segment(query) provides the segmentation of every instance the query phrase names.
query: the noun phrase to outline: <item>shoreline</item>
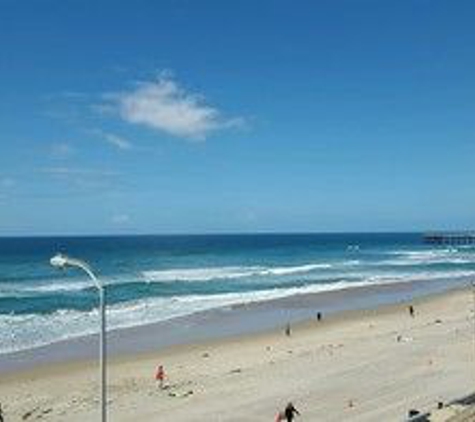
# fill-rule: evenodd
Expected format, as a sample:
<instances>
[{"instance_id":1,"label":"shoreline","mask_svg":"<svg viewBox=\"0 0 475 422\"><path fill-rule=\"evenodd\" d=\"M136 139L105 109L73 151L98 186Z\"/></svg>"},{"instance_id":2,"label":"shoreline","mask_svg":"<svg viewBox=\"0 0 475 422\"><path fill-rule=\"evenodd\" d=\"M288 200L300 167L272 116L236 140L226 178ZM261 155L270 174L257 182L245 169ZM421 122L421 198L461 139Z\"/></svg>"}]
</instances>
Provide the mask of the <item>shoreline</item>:
<instances>
[{"instance_id":1,"label":"shoreline","mask_svg":"<svg viewBox=\"0 0 475 422\"><path fill-rule=\"evenodd\" d=\"M108 332L108 356L112 358L161 351L177 346L198 344L212 340L223 340L279 330L289 324L300 324L315 319L317 312L321 312L325 319L336 314L360 310L368 310L409 301L463 288L467 285L467 280L463 278L455 280L433 280L391 283L351 287L315 293L306 293L268 300L215 308L168 320L131 327L114 329ZM0 355L0 375L31 370L38 366L91 361L97 358L98 342L97 333L58 341L47 345Z\"/></svg>"},{"instance_id":2,"label":"shoreline","mask_svg":"<svg viewBox=\"0 0 475 422\"><path fill-rule=\"evenodd\" d=\"M438 401L448 402L472 391L473 383L470 369L473 365L473 296L467 287L449 290L411 300L416 312L414 319L409 315L406 302L377 306L373 308L336 312L319 322L312 320L293 324L290 338L284 335L282 328L227 338L212 339L155 350L115 356L109 360L108 390L110 419L116 421L141 421L158 420L164 415L175 421L216 420L217 414L222 421L250 420L271 421L277 410L289 400L293 401L306 420L398 421L403 419L410 408L425 410L433 408ZM0 379L0 395L7 420L20 420L27 414L49 421L71 421L94 420L98 415L98 392L97 359L42 365L31 370L4 374ZM158 390L153 377L157 363L164 364L167 377L167 390Z\"/></svg>"}]
</instances>

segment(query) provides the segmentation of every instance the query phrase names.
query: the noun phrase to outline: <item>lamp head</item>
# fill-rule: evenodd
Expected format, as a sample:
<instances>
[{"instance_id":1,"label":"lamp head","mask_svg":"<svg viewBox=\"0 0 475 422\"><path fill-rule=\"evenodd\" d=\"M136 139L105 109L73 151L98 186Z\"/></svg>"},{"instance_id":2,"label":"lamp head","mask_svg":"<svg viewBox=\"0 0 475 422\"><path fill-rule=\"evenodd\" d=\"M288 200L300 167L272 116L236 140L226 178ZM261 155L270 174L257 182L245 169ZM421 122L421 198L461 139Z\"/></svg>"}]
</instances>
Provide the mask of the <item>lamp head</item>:
<instances>
[{"instance_id":1,"label":"lamp head","mask_svg":"<svg viewBox=\"0 0 475 422\"><path fill-rule=\"evenodd\" d=\"M68 258L65 256L61 254L58 254L56 255L50 259L50 263L53 267L60 268L64 268L67 266L68 262Z\"/></svg>"}]
</instances>

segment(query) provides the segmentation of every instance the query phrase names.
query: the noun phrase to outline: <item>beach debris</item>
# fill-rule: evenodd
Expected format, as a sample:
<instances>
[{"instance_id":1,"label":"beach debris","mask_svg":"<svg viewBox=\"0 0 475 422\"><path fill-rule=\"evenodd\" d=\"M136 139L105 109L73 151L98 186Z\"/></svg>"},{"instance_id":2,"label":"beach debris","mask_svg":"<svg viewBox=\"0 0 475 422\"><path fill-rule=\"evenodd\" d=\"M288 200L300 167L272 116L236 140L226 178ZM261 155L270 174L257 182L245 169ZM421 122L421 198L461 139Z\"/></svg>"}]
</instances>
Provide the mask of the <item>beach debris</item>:
<instances>
[{"instance_id":1,"label":"beach debris","mask_svg":"<svg viewBox=\"0 0 475 422\"><path fill-rule=\"evenodd\" d=\"M206 352L202 354L202 357L205 358L209 358L210 356L208 352Z\"/></svg>"},{"instance_id":2,"label":"beach debris","mask_svg":"<svg viewBox=\"0 0 475 422\"><path fill-rule=\"evenodd\" d=\"M168 385L167 387L168 393L166 394L170 397L182 398L187 397L195 393L194 392L189 386L193 384L193 382L191 381L184 381L186 382L181 382L176 384Z\"/></svg>"},{"instance_id":3,"label":"beach debris","mask_svg":"<svg viewBox=\"0 0 475 422\"><path fill-rule=\"evenodd\" d=\"M353 400L351 399L349 399L348 402L348 408L353 408L355 405Z\"/></svg>"},{"instance_id":4,"label":"beach debris","mask_svg":"<svg viewBox=\"0 0 475 422\"><path fill-rule=\"evenodd\" d=\"M164 389L164 380L166 376L163 365L159 365L157 368L155 375L155 380L158 382L160 389Z\"/></svg>"},{"instance_id":5,"label":"beach debris","mask_svg":"<svg viewBox=\"0 0 475 422\"><path fill-rule=\"evenodd\" d=\"M436 324L441 324L442 322L442 320L441 319L437 319L433 322Z\"/></svg>"},{"instance_id":6,"label":"beach debris","mask_svg":"<svg viewBox=\"0 0 475 422\"><path fill-rule=\"evenodd\" d=\"M25 420L29 419L31 416L39 410L39 407L36 407L22 415L22 419Z\"/></svg>"},{"instance_id":7,"label":"beach debris","mask_svg":"<svg viewBox=\"0 0 475 422\"><path fill-rule=\"evenodd\" d=\"M412 337L408 337L400 335L399 335L396 337L396 341L399 342L407 342L405 343L413 341L413 339Z\"/></svg>"},{"instance_id":8,"label":"beach debris","mask_svg":"<svg viewBox=\"0 0 475 422\"><path fill-rule=\"evenodd\" d=\"M184 392L169 391L168 396L172 397L181 398L185 398L189 396L194 394L193 390L188 390Z\"/></svg>"},{"instance_id":9,"label":"beach debris","mask_svg":"<svg viewBox=\"0 0 475 422\"><path fill-rule=\"evenodd\" d=\"M240 368L234 368L236 369L232 369L230 372L230 374L237 374L242 372L242 369Z\"/></svg>"}]
</instances>

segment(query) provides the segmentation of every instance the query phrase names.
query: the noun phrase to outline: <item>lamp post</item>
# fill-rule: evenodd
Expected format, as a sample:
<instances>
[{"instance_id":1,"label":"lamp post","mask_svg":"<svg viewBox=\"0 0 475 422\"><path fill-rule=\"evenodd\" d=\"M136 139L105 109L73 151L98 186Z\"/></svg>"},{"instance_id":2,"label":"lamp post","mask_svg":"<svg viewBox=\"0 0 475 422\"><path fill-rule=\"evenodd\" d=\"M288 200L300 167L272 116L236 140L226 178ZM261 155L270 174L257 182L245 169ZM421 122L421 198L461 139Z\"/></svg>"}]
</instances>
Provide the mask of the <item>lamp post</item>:
<instances>
[{"instance_id":1,"label":"lamp post","mask_svg":"<svg viewBox=\"0 0 475 422\"><path fill-rule=\"evenodd\" d=\"M92 280L99 291L101 323L100 336L100 363L101 385L101 421L106 422L107 418L106 404L106 324L105 295L103 285L94 274L90 267L86 262L60 254L58 254L51 258L50 262L52 266L63 269L69 267L76 267L82 269Z\"/></svg>"}]
</instances>

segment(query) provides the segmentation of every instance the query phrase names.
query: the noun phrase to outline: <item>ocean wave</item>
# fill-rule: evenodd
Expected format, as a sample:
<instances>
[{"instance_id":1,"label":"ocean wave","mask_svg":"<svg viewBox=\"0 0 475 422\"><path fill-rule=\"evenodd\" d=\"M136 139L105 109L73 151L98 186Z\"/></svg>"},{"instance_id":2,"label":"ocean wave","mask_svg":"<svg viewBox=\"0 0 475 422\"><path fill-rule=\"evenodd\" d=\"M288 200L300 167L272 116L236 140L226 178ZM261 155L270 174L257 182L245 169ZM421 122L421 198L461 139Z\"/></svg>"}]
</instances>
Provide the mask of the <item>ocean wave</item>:
<instances>
[{"instance_id":1,"label":"ocean wave","mask_svg":"<svg viewBox=\"0 0 475 422\"><path fill-rule=\"evenodd\" d=\"M207 295L197 295L177 296L166 298L158 297L135 301L109 306L107 310L109 330L121 328L128 328L158 322L217 308L224 308L234 305L240 305L277 299L297 294L316 293L326 291L342 289L351 286L353 282L343 281L319 285L311 285L300 287L278 288L242 293L231 293ZM89 311L67 310L58 310L53 313L41 315L33 314L13 315L15 314L0 315L0 353L7 353L45 345L64 340L92 334L97 332L97 309ZM367 284L363 282L357 285Z\"/></svg>"},{"instance_id":2,"label":"ocean wave","mask_svg":"<svg viewBox=\"0 0 475 422\"><path fill-rule=\"evenodd\" d=\"M31 284L29 283L25 285L10 283L4 283L0 284L0 298L25 298L38 296L40 294L62 293L67 292L78 292L94 288L90 281L86 280L82 281L72 280L68 281L64 280L60 281L52 280L48 283L43 281L37 284Z\"/></svg>"},{"instance_id":3,"label":"ocean wave","mask_svg":"<svg viewBox=\"0 0 475 422\"><path fill-rule=\"evenodd\" d=\"M475 264L475 256L473 259L463 258L449 257L445 258L441 257L429 257L424 258L414 258L406 259L402 258L400 259L384 260L375 262L370 265L380 265L391 266L422 266L427 265L450 264L454 265L467 264Z\"/></svg>"},{"instance_id":4,"label":"ocean wave","mask_svg":"<svg viewBox=\"0 0 475 422\"><path fill-rule=\"evenodd\" d=\"M156 297L126 302L109 306L107 311L109 329L128 328L167 320L199 312L213 309L273 300L296 295L327 292L359 287L427 280L450 279L462 279L475 276L475 271L454 271L437 274L431 273L384 274L365 276L358 280L351 280L343 278L338 281L323 283L310 283L305 285L252 291L240 293L236 292L231 293L161 297ZM68 339L86 335L96 333L98 317L97 310L83 311L64 309L48 314L8 314L0 315L0 353L5 353L32 348Z\"/></svg>"},{"instance_id":5,"label":"ocean wave","mask_svg":"<svg viewBox=\"0 0 475 422\"><path fill-rule=\"evenodd\" d=\"M454 270L452 271L440 271L436 272L430 271L406 272L388 273L380 273L372 275L367 275L365 278L372 284L383 284L387 282L412 282L430 280L458 279L475 277L475 270Z\"/></svg>"},{"instance_id":6,"label":"ocean wave","mask_svg":"<svg viewBox=\"0 0 475 422\"><path fill-rule=\"evenodd\" d=\"M145 283L201 282L216 280L239 279L247 277L285 276L309 273L318 270L324 270L332 268L332 264L322 263L313 263L294 266L266 267L262 266L232 266L176 269L164 270L152 270L105 277L101 279L107 287L115 287ZM0 298L27 298L45 294L66 293L75 293L96 288L88 279L51 279L37 284L27 283L0 283Z\"/></svg>"},{"instance_id":7,"label":"ocean wave","mask_svg":"<svg viewBox=\"0 0 475 422\"><path fill-rule=\"evenodd\" d=\"M408 266L443 264L475 264L475 255L470 253L462 252L455 248L443 248L445 249L425 250L408 250L398 250L389 252L389 255L394 256L394 258L375 262L374 265Z\"/></svg>"},{"instance_id":8,"label":"ocean wave","mask_svg":"<svg viewBox=\"0 0 475 422\"><path fill-rule=\"evenodd\" d=\"M27 288L22 291L30 291L36 293L40 292L48 293L52 293L70 291L78 291L90 289L96 287L89 281L76 281L72 282L54 282L50 284L43 284L33 287Z\"/></svg>"},{"instance_id":9,"label":"ocean wave","mask_svg":"<svg viewBox=\"0 0 475 422\"><path fill-rule=\"evenodd\" d=\"M458 253L460 251L456 248L451 248L436 249L424 250L396 250L388 252L389 255L407 256L416 258L435 257L445 256Z\"/></svg>"},{"instance_id":10,"label":"ocean wave","mask_svg":"<svg viewBox=\"0 0 475 422\"><path fill-rule=\"evenodd\" d=\"M43 280L37 283L0 283L0 298L21 298L34 297L42 295L77 293L82 291L95 290L96 286L90 279L84 278L62 278L58 279L51 279L47 281ZM128 284L142 283L146 282L141 274L129 273L124 273L111 276L104 276L100 279L104 286L116 286Z\"/></svg>"},{"instance_id":11,"label":"ocean wave","mask_svg":"<svg viewBox=\"0 0 475 422\"><path fill-rule=\"evenodd\" d=\"M273 275L278 276L307 273L320 269L328 269L332 268L332 264L320 263L308 264L294 266L273 267L251 266L231 266L219 267L197 268L176 269L166 270L157 270L143 271L142 273L145 279L150 282L165 282L188 281L205 281L229 279L233 279L256 276L266 276Z\"/></svg>"}]
</instances>

